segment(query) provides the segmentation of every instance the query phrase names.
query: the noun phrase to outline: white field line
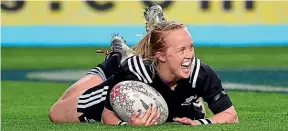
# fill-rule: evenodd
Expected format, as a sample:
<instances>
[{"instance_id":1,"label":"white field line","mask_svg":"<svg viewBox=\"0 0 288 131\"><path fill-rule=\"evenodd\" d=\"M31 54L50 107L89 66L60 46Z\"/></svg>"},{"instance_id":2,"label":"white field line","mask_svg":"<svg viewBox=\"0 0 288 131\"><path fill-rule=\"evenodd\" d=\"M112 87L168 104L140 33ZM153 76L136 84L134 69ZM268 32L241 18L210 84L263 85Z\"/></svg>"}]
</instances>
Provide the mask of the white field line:
<instances>
[{"instance_id":1,"label":"white field line","mask_svg":"<svg viewBox=\"0 0 288 131\"><path fill-rule=\"evenodd\" d=\"M288 93L288 88L286 87L278 87L274 86L258 85L247 84L231 83L223 83L223 87L226 89L231 90L236 90L247 91L251 91L268 92L279 92Z\"/></svg>"}]
</instances>

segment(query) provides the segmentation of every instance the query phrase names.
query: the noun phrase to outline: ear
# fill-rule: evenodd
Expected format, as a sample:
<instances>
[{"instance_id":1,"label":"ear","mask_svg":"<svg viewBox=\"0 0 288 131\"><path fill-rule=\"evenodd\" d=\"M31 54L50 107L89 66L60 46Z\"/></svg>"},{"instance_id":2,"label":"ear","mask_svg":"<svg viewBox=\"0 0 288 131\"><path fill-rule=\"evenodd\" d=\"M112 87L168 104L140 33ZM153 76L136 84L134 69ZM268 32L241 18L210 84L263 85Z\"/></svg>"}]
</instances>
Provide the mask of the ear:
<instances>
[{"instance_id":1,"label":"ear","mask_svg":"<svg viewBox=\"0 0 288 131\"><path fill-rule=\"evenodd\" d=\"M161 62L166 62L166 58L163 52L159 51L158 50L155 54L156 58Z\"/></svg>"}]
</instances>

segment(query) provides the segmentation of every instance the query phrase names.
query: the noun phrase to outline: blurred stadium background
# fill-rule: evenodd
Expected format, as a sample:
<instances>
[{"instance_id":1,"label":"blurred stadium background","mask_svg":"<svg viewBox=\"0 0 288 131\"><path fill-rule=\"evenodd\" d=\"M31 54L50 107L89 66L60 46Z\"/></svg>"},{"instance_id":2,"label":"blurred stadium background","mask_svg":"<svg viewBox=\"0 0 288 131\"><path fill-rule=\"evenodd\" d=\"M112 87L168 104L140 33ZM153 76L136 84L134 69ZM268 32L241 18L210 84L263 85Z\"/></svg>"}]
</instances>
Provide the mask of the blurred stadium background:
<instances>
[{"instance_id":1,"label":"blurred stadium background","mask_svg":"<svg viewBox=\"0 0 288 131\"><path fill-rule=\"evenodd\" d=\"M3 130L110 130L192 130L239 130L287 130L288 114L288 67L288 1L255 1L251 0L235 1L231 0L221 1L160 1L154 2L160 4L164 10L164 14L168 20L173 20L184 22L190 30L196 46L196 55L204 62L212 66L218 73L239 114L241 123L236 125L217 125L192 127L174 124L152 127L118 127L104 126L100 124L58 124L50 123L48 117L49 108L70 85L82 76L91 68L103 61L105 54L96 54L95 49L108 49L112 33L119 32L127 41L129 46L135 45L145 33L143 13L145 7L153 2L149 1L26 1L1 1L1 95L2 115L1 126Z\"/></svg>"}]
</instances>

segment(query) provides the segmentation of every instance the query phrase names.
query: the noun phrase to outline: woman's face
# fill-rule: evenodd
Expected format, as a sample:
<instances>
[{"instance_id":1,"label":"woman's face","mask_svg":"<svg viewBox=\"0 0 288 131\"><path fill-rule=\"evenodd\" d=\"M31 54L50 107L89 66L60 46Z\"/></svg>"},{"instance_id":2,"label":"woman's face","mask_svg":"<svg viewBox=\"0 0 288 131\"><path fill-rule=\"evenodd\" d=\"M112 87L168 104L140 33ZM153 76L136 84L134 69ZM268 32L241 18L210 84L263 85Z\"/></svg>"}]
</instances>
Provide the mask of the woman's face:
<instances>
[{"instance_id":1,"label":"woman's face","mask_svg":"<svg viewBox=\"0 0 288 131\"><path fill-rule=\"evenodd\" d=\"M163 62L165 65L176 78L188 78L190 74L190 72L192 61L194 57L194 53L193 42L191 36L189 32L186 28L182 28L180 29L173 30L171 31L165 32L164 39L165 44L164 47L165 48L163 58L164 62Z\"/></svg>"}]
</instances>

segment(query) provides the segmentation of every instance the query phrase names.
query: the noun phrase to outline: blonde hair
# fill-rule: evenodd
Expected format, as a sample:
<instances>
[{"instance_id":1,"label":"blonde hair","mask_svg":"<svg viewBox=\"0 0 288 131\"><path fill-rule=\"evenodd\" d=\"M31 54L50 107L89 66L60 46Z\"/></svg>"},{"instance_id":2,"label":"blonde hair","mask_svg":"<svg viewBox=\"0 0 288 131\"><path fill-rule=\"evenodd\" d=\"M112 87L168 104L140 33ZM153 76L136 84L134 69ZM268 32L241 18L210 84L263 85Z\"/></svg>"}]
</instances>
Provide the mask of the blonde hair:
<instances>
[{"instance_id":1,"label":"blonde hair","mask_svg":"<svg viewBox=\"0 0 288 131\"><path fill-rule=\"evenodd\" d=\"M154 56L157 51L159 51L164 50L165 44L164 40L163 39L164 35L163 35L165 32L174 30L182 28L186 28L184 25L184 24L173 21L165 21L163 22L162 22L153 27L154 29L147 33L143 39L134 47L134 51L138 54L139 54L144 58L155 61L153 60L155 59Z\"/></svg>"}]
</instances>

